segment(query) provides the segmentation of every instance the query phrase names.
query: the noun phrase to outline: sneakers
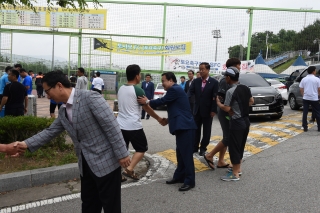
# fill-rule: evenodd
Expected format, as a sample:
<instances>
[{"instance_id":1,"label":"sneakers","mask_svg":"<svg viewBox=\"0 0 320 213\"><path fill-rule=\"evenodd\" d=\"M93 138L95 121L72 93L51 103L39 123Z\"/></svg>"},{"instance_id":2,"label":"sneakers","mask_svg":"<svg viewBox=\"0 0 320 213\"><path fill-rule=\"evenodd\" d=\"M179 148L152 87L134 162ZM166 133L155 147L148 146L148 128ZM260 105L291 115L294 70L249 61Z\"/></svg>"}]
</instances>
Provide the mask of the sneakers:
<instances>
[{"instance_id":1,"label":"sneakers","mask_svg":"<svg viewBox=\"0 0 320 213\"><path fill-rule=\"evenodd\" d=\"M228 174L229 172L233 172L233 169L232 168L228 168L227 170ZM239 174L240 177L242 174L241 170L238 174Z\"/></svg>"},{"instance_id":2,"label":"sneakers","mask_svg":"<svg viewBox=\"0 0 320 213\"><path fill-rule=\"evenodd\" d=\"M221 180L226 181L238 181L241 179L239 178L235 176L234 176L233 172L230 172L228 173L224 176L221 177Z\"/></svg>"}]
</instances>

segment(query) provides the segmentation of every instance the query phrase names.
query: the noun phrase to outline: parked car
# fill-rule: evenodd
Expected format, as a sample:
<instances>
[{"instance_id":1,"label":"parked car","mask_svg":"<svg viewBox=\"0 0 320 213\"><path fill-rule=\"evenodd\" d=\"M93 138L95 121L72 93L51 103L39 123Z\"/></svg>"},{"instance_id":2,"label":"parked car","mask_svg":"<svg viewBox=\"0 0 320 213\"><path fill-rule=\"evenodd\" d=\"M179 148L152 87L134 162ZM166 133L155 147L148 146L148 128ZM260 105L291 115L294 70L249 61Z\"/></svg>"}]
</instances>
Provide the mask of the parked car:
<instances>
[{"instance_id":1,"label":"parked car","mask_svg":"<svg viewBox=\"0 0 320 213\"><path fill-rule=\"evenodd\" d=\"M288 97L289 105L292 110L296 110L303 106L303 96L301 95L299 85L301 81L304 77L308 75L307 68L300 72L300 73L288 90ZM320 64L315 64L311 66L315 66L316 68L317 73L317 77L319 77L318 75L320 68Z\"/></svg>"},{"instance_id":2,"label":"parked car","mask_svg":"<svg viewBox=\"0 0 320 213\"><path fill-rule=\"evenodd\" d=\"M289 77L285 77L285 83L284 83L289 91L290 86L293 84L296 79L305 69L298 69L291 73Z\"/></svg>"},{"instance_id":3,"label":"parked car","mask_svg":"<svg viewBox=\"0 0 320 213\"><path fill-rule=\"evenodd\" d=\"M249 87L252 95L254 99L254 104L249 107L249 117L262 116L269 116L275 119L280 119L282 116L284 107L282 97L279 91L272 87L269 82L267 82L264 78L257 74L253 73L240 73L239 82Z\"/></svg>"},{"instance_id":4,"label":"parked car","mask_svg":"<svg viewBox=\"0 0 320 213\"><path fill-rule=\"evenodd\" d=\"M288 91L286 85L279 81L274 79L268 79L267 81L271 83L271 86L278 90L281 93L282 97L283 103L285 105L287 104L288 96Z\"/></svg>"},{"instance_id":5,"label":"parked car","mask_svg":"<svg viewBox=\"0 0 320 213\"><path fill-rule=\"evenodd\" d=\"M162 83L158 83L156 86L154 93L154 99L163 98L161 97L165 96L166 92L164 89L164 86L163 88ZM162 106L162 107L166 107L164 106L166 105Z\"/></svg>"}]
</instances>

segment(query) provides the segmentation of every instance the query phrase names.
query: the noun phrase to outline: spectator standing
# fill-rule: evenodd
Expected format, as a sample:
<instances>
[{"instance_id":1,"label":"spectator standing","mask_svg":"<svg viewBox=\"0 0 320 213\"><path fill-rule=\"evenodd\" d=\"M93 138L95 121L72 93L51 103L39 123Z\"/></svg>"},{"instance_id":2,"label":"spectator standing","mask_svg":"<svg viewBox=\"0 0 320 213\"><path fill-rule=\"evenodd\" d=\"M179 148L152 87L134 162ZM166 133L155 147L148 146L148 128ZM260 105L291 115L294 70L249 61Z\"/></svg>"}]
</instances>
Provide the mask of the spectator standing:
<instances>
[{"instance_id":1,"label":"spectator standing","mask_svg":"<svg viewBox=\"0 0 320 213\"><path fill-rule=\"evenodd\" d=\"M15 70L17 70L19 73L22 68L22 65L20 64L15 64L14 66Z\"/></svg>"},{"instance_id":2,"label":"spectator standing","mask_svg":"<svg viewBox=\"0 0 320 213\"><path fill-rule=\"evenodd\" d=\"M200 78L201 77L200 72L201 71L197 71L196 76L196 78Z\"/></svg>"},{"instance_id":3,"label":"spectator standing","mask_svg":"<svg viewBox=\"0 0 320 213\"><path fill-rule=\"evenodd\" d=\"M5 69L5 73L3 75L0 79L0 103L3 96L3 92L6 85L10 83L10 82L8 78L8 73L12 68L11 66L7 66Z\"/></svg>"},{"instance_id":4,"label":"spectator standing","mask_svg":"<svg viewBox=\"0 0 320 213\"><path fill-rule=\"evenodd\" d=\"M81 66L79 69L78 67L77 74L78 78L77 80L76 87L74 88L79 89L88 90L88 80L86 76L85 75L85 71Z\"/></svg>"},{"instance_id":5,"label":"spectator standing","mask_svg":"<svg viewBox=\"0 0 320 213\"><path fill-rule=\"evenodd\" d=\"M73 87L75 87L77 82L77 79L74 74L71 74L70 80L72 88Z\"/></svg>"},{"instance_id":6,"label":"spectator standing","mask_svg":"<svg viewBox=\"0 0 320 213\"><path fill-rule=\"evenodd\" d=\"M29 76L24 68L21 68L20 71L20 75L23 79L23 82L22 83L25 87L27 91L27 94L30 95L32 94L32 78Z\"/></svg>"},{"instance_id":7,"label":"spectator standing","mask_svg":"<svg viewBox=\"0 0 320 213\"><path fill-rule=\"evenodd\" d=\"M43 86L49 99L53 99L56 103L63 102L64 104L59 111L59 115L49 127L20 143L18 146L33 152L49 142L53 137L57 136L64 131L68 132L74 144L76 154L78 158L78 164L80 172L81 186L82 213L100 213L103 207L104 212L121 213L121 167L128 167L130 164L130 158L121 131L114 115L108 104L101 95L95 92L72 88L68 79L65 78L65 75L59 72L49 72L43 79Z\"/></svg>"},{"instance_id":8,"label":"spectator standing","mask_svg":"<svg viewBox=\"0 0 320 213\"><path fill-rule=\"evenodd\" d=\"M34 73L32 70L30 70L29 69L28 74L33 80L35 78Z\"/></svg>"},{"instance_id":9,"label":"spectator standing","mask_svg":"<svg viewBox=\"0 0 320 213\"><path fill-rule=\"evenodd\" d=\"M232 112L231 117L229 131L229 144L228 144L231 163L232 163L233 167L228 169L228 173L224 176L221 177L221 180L228 181L236 181L240 180L241 170L241 164L243 156L245 146L250 127L249 112L249 106L253 104L254 102L250 89L246 86L242 85L238 82L239 78L239 72L236 68L232 69L228 68L225 73L226 81L231 87L226 93L224 104L222 104L220 100L221 99L220 95L216 100L218 107L219 107L226 112Z\"/></svg>"},{"instance_id":10,"label":"spectator standing","mask_svg":"<svg viewBox=\"0 0 320 213\"><path fill-rule=\"evenodd\" d=\"M180 77L180 83L181 81L180 85L184 91L186 83L185 81L185 77L183 76Z\"/></svg>"},{"instance_id":11,"label":"spectator standing","mask_svg":"<svg viewBox=\"0 0 320 213\"><path fill-rule=\"evenodd\" d=\"M58 105L58 111L63 103L61 102L57 103L52 99L50 99L50 116L51 118L55 118L55 110Z\"/></svg>"},{"instance_id":12,"label":"spectator standing","mask_svg":"<svg viewBox=\"0 0 320 213\"><path fill-rule=\"evenodd\" d=\"M211 169L215 169L213 161L213 158L216 153L219 152L219 159L217 164L217 168L227 168L232 167L224 161L224 157L226 152L229 141L229 122L230 118L229 114L218 107L218 117L223 134L223 138L222 139L208 154L204 155L204 158L208 165ZM219 82L219 89L218 94L221 98L222 96L221 103L224 104L224 101L226 93L230 87L231 86L227 84L225 77L223 77ZM240 60L236 58L231 58L227 60L226 64L227 68L233 69L235 72L239 72L241 64Z\"/></svg>"},{"instance_id":13,"label":"spectator standing","mask_svg":"<svg viewBox=\"0 0 320 213\"><path fill-rule=\"evenodd\" d=\"M188 94L190 87L193 82L194 78L194 72L193 70L189 70L188 72L188 76L189 80L186 82L185 86L184 91ZM189 94L188 96L191 110L193 112L194 105L195 101L195 99L194 95L190 97L189 98Z\"/></svg>"},{"instance_id":14,"label":"spectator standing","mask_svg":"<svg viewBox=\"0 0 320 213\"><path fill-rule=\"evenodd\" d=\"M189 92L189 97L195 96L195 103L193 113L198 129L197 128L194 146L194 152L198 152L201 135L201 130L203 125L203 135L200 148L199 155L202 156L205 154L208 145L210 141L211 133L212 121L217 112L217 107L216 98L218 91L218 81L213 78L209 76L210 67L209 63L203 62L199 66L201 77L194 80L194 81L191 85Z\"/></svg>"},{"instance_id":15,"label":"spectator standing","mask_svg":"<svg viewBox=\"0 0 320 213\"><path fill-rule=\"evenodd\" d=\"M9 71L8 76L9 80L11 83L6 85L4 89L3 96L0 106L0 112L5 104L5 116L11 115L12 116L23 116L27 111L28 101L27 92L26 88L22 84L18 82L19 72L13 69Z\"/></svg>"},{"instance_id":16,"label":"spectator standing","mask_svg":"<svg viewBox=\"0 0 320 213\"><path fill-rule=\"evenodd\" d=\"M96 91L101 94L102 94L102 90L104 89L104 82L102 78L100 78L100 72L97 72L96 74L96 78L94 78L92 82L92 87L90 88L94 91Z\"/></svg>"},{"instance_id":17,"label":"spectator standing","mask_svg":"<svg viewBox=\"0 0 320 213\"><path fill-rule=\"evenodd\" d=\"M135 151L132 157L130 166L125 169L122 174L127 177L131 178L135 180L139 180L138 175L134 171L135 166L140 162L148 148L147 138L144 133L140 117L142 107L145 110L160 123L164 121L157 115L149 105L145 105L141 106L137 100L139 96L144 96L145 94L141 88L136 85L140 83L141 77L141 70L138 65L132 64L134 65L129 65L126 69L127 83L120 87L118 94L118 98L119 112L117 119L125 141L128 149L130 141Z\"/></svg>"},{"instance_id":18,"label":"spectator standing","mask_svg":"<svg viewBox=\"0 0 320 213\"><path fill-rule=\"evenodd\" d=\"M194 121L189 104L188 103L188 98L184 91L177 83L176 77L173 72L162 73L162 84L164 88L167 92L165 96L161 98L154 100L149 100L145 97L139 98L138 102L141 104L148 104L154 108L163 105L167 105L168 116L169 130L171 134L176 136L176 149L177 167L171 180L166 181L166 184L170 184L183 183L183 184L179 189L179 191L187 191L195 186L195 173L193 157L193 151L195 131L197 127Z\"/></svg>"},{"instance_id":19,"label":"spectator standing","mask_svg":"<svg viewBox=\"0 0 320 213\"><path fill-rule=\"evenodd\" d=\"M43 92L44 92L42 84L43 75L42 72L39 72L37 76L36 75L35 83L37 92L38 98L44 97Z\"/></svg>"},{"instance_id":20,"label":"spectator standing","mask_svg":"<svg viewBox=\"0 0 320 213\"><path fill-rule=\"evenodd\" d=\"M150 74L146 74L145 76L145 80L146 81L142 82L141 87L143 89L146 96L149 100L152 100L154 97L154 84L155 83L151 82L151 76ZM145 114L146 114L144 109L142 109L141 115L141 119L145 119ZM146 117L146 119L149 119L150 117L151 116L147 114Z\"/></svg>"},{"instance_id":21,"label":"spectator standing","mask_svg":"<svg viewBox=\"0 0 320 213\"><path fill-rule=\"evenodd\" d=\"M300 92L303 97L303 111L302 122L302 126L305 132L309 131L308 130L307 113L308 115L309 106L311 105L313 113L316 119L318 127L318 131L320 131L320 110L319 99L318 95L320 94L320 79L315 76L316 72L316 67L314 66L309 66L307 70L308 74L307 76L302 79L299 85L300 89Z\"/></svg>"}]
</instances>

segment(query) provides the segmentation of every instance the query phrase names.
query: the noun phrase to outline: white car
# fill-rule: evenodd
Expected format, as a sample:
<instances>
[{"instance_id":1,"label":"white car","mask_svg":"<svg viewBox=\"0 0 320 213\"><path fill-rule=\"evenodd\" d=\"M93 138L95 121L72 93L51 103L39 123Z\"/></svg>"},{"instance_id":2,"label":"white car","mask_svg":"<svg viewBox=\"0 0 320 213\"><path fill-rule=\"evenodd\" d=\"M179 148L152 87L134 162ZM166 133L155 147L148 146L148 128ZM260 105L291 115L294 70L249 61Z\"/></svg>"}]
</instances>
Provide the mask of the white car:
<instances>
[{"instance_id":1,"label":"white car","mask_svg":"<svg viewBox=\"0 0 320 213\"><path fill-rule=\"evenodd\" d=\"M288 93L286 85L277 80L273 79L268 79L267 81L271 83L271 86L278 90L282 96L284 106L285 104L286 106L288 99Z\"/></svg>"},{"instance_id":2,"label":"white car","mask_svg":"<svg viewBox=\"0 0 320 213\"><path fill-rule=\"evenodd\" d=\"M161 97L165 96L166 92L163 87L162 84L163 83L158 83L156 86L154 93L154 99L163 98ZM164 105L163 107L165 107Z\"/></svg>"}]
</instances>

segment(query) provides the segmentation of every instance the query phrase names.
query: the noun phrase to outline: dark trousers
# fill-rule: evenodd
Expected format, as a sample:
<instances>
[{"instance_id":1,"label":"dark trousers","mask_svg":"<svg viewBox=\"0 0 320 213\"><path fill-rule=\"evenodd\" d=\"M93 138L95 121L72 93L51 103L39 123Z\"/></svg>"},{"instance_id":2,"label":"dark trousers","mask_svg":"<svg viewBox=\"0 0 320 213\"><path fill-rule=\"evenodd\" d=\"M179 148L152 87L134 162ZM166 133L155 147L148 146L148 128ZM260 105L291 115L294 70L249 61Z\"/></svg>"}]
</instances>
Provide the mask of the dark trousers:
<instances>
[{"instance_id":1,"label":"dark trousers","mask_svg":"<svg viewBox=\"0 0 320 213\"><path fill-rule=\"evenodd\" d=\"M184 184L189 185L195 185L195 173L193 157L193 148L194 144L195 130L191 129L192 130L188 129L189 130L179 130L175 131L176 139L176 149L177 167L174 173L173 179L184 181Z\"/></svg>"},{"instance_id":2,"label":"dark trousers","mask_svg":"<svg viewBox=\"0 0 320 213\"><path fill-rule=\"evenodd\" d=\"M195 139L194 152L196 152L198 150L201 137L201 129L203 125L203 136L201 141L200 150L205 151L207 150L207 147L210 141L211 134L212 122L213 118L211 117L201 117L200 113L199 113L193 117L197 126L196 134Z\"/></svg>"},{"instance_id":3,"label":"dark trousers","mask_svg":"<svg viewBox=\"0 0 320 213\"><path fill-rule=\"evenodd\" d=\"M37 85L36 88L38 97L42 97L43 95L43 87L39 85Z\"/></svg>"},{"instance_id":4,"label":"dark trousers","mask_svg":"<svg viewBox=\"0 0 320 213\"><path fill-rule=\"evenodd\" d=\"M190 100L189 98L190 108L192 113L193 113L194 107L194 103L190 101Z\"/></svg>"},{"instance_id":5,"label":"dark trousers","mask_svg":"<svg viewBox=\"0 0 320 213\"><path fill-rule=\"evenodd\" d=\"M24 114L24 110L23 106L22 108L15 108L11 109L7 107L5 107L5 116L23 116Z\"/></svg>"},{"instance_id":6,"label":"dark trousers","mask_svg":"<svg viewBox=\"0 0 320 213\"><path fill-rule=\"evenodd\" d=\"M238 130L233 130L235 129L230 130L229 135L229 146L228 148L230 156L230 160L232 164L240 164L243 157L245 146L246 142L250 127L250 123L247 123L245 127L244 125L244 129Z\"/></svg>"},{"instance_id":7,"label":"dark trousers","mask_svg":"<svg viewBox=\"0 0 320 213\"><path fill-rule=\"evenodd\" d=\"M310 104L312 108L312 112L316 119L318 127L318 131L320 128L320 108L319 101L312 101L303 99L303 112L302 121L302 125L304 129L308 129L307 115L309 110L309 109Z\"/></svg>"},{"instance_id":8,"label":"dark trousers","mask_svg":"<svg viewBox=\"0 0 320 213\"><path fill-rule=\"evenodd\" d=\"M145 110L142 109L141 118L145 119L143 118L145 118L145 114L146 114ZM147 118L149 118L151 116L147 114Z\"/></svg>"},{"instance_id":9,"label":"dark trousers","mask_svg":"<svg viewBox=\"0 0 320 213\"><path fill-rule=\"evenodd\" d=\"M83 155L82 156L83 177L81 175L81 189L82 211L84 213L101 213L102 207L104 210L104 212L117 213L121 213L121 166L112 172L102 177L98 177L92 172L85 159Z\"/></svg>"}]
</instances>

